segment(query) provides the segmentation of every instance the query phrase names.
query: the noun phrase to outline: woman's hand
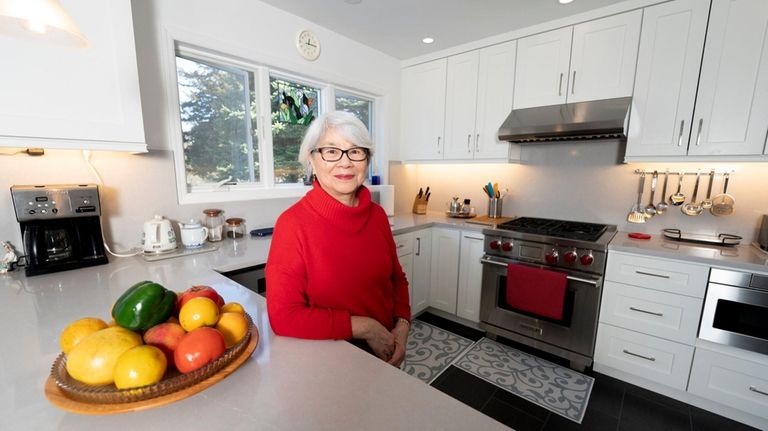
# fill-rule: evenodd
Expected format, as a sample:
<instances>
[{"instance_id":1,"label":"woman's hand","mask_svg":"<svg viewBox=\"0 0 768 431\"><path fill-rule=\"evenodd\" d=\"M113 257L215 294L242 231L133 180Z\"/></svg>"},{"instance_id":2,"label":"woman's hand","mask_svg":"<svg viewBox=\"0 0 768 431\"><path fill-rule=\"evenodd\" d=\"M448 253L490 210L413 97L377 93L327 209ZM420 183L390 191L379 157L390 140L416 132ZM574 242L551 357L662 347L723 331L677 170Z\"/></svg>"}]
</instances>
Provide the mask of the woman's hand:
<instances>
[{"instance_id":1,"label":"woman's hand","mask_svg":"<svg viewBox=\"0 0 768 431\"><path fill-rule=\"evenodd\" d=\"M409 323L403 319L398 319L397 323L391 332L395 339L394 343L395 347L393 355L387 362L394 366L399 367L405 358L405 350L407 343L407 338L410 327Z\"/></svg>"},{"instance_id":2,"label":"woman's hand","mask_svg":"<svg viewBox=\"0 0 768 431\"><path fill-rule=\"evenodd\" d=\"M362 316L352 316L351 321L353 338L364 339L372 350L375 355L385 361L390 361L396 352L395 335L387 330L384 326L374 319Z\"/></svg>"}]
</instances>

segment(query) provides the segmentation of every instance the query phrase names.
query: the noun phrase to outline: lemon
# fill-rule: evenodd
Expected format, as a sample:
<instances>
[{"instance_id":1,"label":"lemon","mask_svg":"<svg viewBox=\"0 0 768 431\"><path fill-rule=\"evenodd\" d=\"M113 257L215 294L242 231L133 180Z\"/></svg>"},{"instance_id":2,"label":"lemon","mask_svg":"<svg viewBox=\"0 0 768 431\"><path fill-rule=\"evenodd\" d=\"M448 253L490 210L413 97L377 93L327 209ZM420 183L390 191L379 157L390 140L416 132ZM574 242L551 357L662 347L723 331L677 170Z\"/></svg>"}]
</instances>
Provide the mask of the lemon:
<instances>
[{"instance_id":1,"label":"lemon","mask_svg":"<svg viewBox=\"0 0 768 431\"><path fill-rule=\"evenodd\" d=\"M74 347L67 356L66 369L70 376L80 382L91 385L104 385L112 383L114 378L113 371L118 358L129 349L142 344L141 336L130 330L118 326L116 327L109 327L93 333L87 336Z\"/></svg>"},{"instance_id":2,"label":"lemon","mask_svg":"<svg viewBox=\"0 0 768 431\"><path fill-rule=\"evenodd\" d=\"M195 297L186 302L181 308L179 315L179 322L184 329L188 332L204 326L215 326L219 318L219 307L214 301L206 297Z\"/></svg>"},{"instance_id":3,"label":"lemon","mask_svg":"<svg viewBox=\"0 0 768 431\"><path fill-rule=\"evenodd\" d=\"M65 327L60 336L60 345L62 350L65 354L69 353L74 346L87 336L102 329L104 329L108 326L106 322L99 318L87 317L73 321Z\"/></svg>"},{"instance_id":4,"label":"lemon","mask_svg":"<svg viewBox=\"0 0 768 431\"><path fill-rule=\"evenodd\" d=\"M247 320L243 314L235 312L227 312L222 313L215 328L223 334L226 348L230 348L239 342L247 334L249 327Z\"/></svg>"},{"instance_id":5,"label":"lemon","mask_svg":"<svg viewBox=\"0 0 768 431\"><path fill-rule=\"evenodd\" d=\"M141 345L132 348L123 353L117 360L114 370L114 380L115 386L119 389L133 388L148 385L154 384L160 381L165 373L167 366L167 359L164 353L157 347L149 345Z\"/></svg>"},{"instance_id":6,"label":"lemon","mask_svg":"<svg viewBox=\"0 0 768 431\"><path fill-rule=\"evenodd\" d=\"M246 314L245 313L244 307L240 304L236 302L230 302L225 304L221 307L221 311L222 313L227 312L234 312L242 314Z\"/></svg>"}]
</instances>

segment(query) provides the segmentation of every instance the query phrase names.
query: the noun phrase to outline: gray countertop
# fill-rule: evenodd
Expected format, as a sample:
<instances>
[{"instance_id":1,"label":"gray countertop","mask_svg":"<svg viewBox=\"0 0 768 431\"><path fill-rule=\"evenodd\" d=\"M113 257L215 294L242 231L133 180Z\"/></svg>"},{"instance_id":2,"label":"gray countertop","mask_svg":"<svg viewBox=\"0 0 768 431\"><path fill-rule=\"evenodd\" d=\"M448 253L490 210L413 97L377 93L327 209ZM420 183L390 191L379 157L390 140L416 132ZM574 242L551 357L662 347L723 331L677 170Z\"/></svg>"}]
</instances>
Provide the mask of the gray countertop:
<instances>
[{"instance_id":1,"label":"gray countertop","mask_svg":"<svg viewBox=\"0 0 768 431\"><path fill-rule=\"evenodd\" d=\"M0 430L166 430L169 426L180 429L371 430L411 429L508 429L503 425L344 341L313 341L277 336L270 329L264 299L218 273L266 262L270 239L222 240L217 251L147 263L142 257L110 258L110 264L27 278L20 270L0 276L0 311L4 324L0 340ZM91 316L109 320L109 311L116 298L134 283L145 279L156 281L174 291L182 291L195 284L211 285L229 302L240 302L253 318L262 338L253 356L230 376L198 394L162 407L119 415L91 416L68 413L53 406L45 398L43 388L53 362L59 352L58 335L66 325L77 318ZM402 221L403 230L414 226Z\"/></svg>"}]
</instances>

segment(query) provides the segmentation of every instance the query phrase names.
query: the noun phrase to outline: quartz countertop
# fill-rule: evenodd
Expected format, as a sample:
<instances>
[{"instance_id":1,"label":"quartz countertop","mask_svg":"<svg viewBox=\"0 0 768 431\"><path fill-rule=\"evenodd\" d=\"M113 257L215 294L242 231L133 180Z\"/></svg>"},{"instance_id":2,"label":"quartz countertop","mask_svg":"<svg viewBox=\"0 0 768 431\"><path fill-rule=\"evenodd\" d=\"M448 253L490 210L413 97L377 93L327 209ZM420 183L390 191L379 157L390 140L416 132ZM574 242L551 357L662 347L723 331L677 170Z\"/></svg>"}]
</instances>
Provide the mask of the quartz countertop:
<instances>
[{"instance_id":1,"label":"quartz countertop","mask_svg":"<svg viewBox=\"0 0 768 431\"><path fill-rule=\"evenodd\" d=\"M768 273L768 255L749 243L732 246L713 246L666 239L662 233L651 234L651 238L646 240L629 238L627 232L619 231L609 244L608 251L620 251L705 264L710 266L744 270L761 273Z\"/></svg>"},{"instance_id":2,"label":"quartz countertop","mask_svg":"<svg viewBox=\"0 0 768 431\"><path fill-rule=\"evenodd\" d=\"M0 311L4 325L0 340L3 347L0 353L0 429L49 430L156 430L177 429L364 430L421 429L489 430L509 428L344 341L317 341L275 336L270 328L263 298L218 273L265 263L270 239L222 240L217 251L149 262L140 257L110 258L110 264L26 278L21 270L0 276ZM259 345L250 359L224 380L193 396L161 407L118 415L92 416L69 413L55 407L45 399L43 388L53 361L60 352L58 341L60 331L73 320L87 315L109 320L110 305L131 285L144 279L156 281L174 291L182 291L194 284L212 285L228 302L240 302L252 317L261 335ZM395 217L397 229L425 227L434 221L406 220Z\"/></svg>"}]
</instances>

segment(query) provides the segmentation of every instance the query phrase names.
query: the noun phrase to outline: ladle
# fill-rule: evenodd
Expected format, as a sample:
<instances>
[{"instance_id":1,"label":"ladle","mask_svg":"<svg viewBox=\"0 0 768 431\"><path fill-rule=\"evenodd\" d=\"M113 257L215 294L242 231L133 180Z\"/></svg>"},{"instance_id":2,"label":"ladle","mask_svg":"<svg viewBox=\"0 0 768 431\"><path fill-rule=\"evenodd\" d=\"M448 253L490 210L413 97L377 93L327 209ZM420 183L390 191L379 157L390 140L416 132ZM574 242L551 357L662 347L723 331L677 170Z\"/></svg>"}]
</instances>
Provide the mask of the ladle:
<instances>
[{"instance_id":1,"label":"ladle","mask_svg":"<svg viewBox=\"0 0 768 431\"><path fill-rule=\"evenodd\" d=\"M682 184L684 179L684 175L682 172L678 172L678 185L676 193L669 197L670 202L675 206L681 206L685 201L686 196L681 192Z\"/></svg>"},{"instance_id":2,"label":"ladle","mask_svg":"<svg viewBox=\"0 0 768 431\"><path fill-rule=\"evenodd\" d=\"M711 197L711 193L715 171L712 169L709 174L709 181L706 198L701 202L701 207L704 209L708 209L712 207L713 203Z\"/></svg>"},{"instance_id":3,"label":"ladle","mask_svg":"<svg viewBox=\"0 0 768 431\"><path fill-rule=\"evenodd\" d=\"M733 214L735 201L732 195L727 194L727 190L729 181L729 173L725 173L724 178L723 193L716 195L713 199L713 204L710 210L711 214L718 216L723 216Z\"/></svg>"},{"instance_id":4,"label":"ladle","mask_svg":"<svg viewBox=\"0 0 768 431\"><path fill-rule=\"evenodd\" d=\"M699 185L701 172L698 170L691 201L681 207L681 211L685 214L689 216L695 216L700 214L703 210L700 204L696 203L698 187Z\"/></svg>"},{"instance_id":5,"label":"ladle","mask_svg":"<svg viewBox=\"0 0 768 431\"><path fill-rule=\"evenodd\" d=\"M661 200L656 205L656 211L657 215L661 215L667 210L668 206L665 199L666 194L669 172L670 171L666 170L664 176L663 188L662 189Z\"/></svg>"},{"instance_id":6,"label":"ladle","mask_svg":"<svg viewBox=\"0 0 768 431\"><path fill-rule=\"evenodd\" d=\"M650 200L645 209L645 217L648 219L652 218L657 212L656 208L654 204L655 194L658 176L657 170L652 173L651 189Z\"/></svg>"},{"instance_id":7,"label":"ladle","mask_svg":"<svg viewBox=\"0 0 768 431\"><path fill-rule=\"evenodd\" d=\"M641 202L644 189L645 177L644 171L640 176L638 191L637 202L631 209L627 217L627 221L631 223L645 223L646 219L643 206Z\"/></svg>"}]
</instances>

